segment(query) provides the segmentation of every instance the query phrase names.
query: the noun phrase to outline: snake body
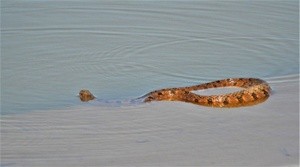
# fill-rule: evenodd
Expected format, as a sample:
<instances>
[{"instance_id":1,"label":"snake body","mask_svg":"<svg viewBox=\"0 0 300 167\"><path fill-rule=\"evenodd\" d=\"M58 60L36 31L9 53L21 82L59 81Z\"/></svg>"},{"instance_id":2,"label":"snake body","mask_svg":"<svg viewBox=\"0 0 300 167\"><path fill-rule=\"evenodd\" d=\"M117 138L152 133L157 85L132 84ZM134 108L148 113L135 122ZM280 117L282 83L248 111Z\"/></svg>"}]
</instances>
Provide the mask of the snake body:
<instances>
[{"instance_id":1,"label":"snake body","mask_svg":"<svg viewBox=\"0 0 300 167\"><path fill-rule=\"evenodd\" d=\"M227 78L229 79L217 80L212 82L191 86L185 87L171 88L167 88L153 91L141 97L144 98L143 102L160 101L179 101L191 103L204 106L217 107L237 107L254 105L265 101L269 97L271 93L271 89L269 85L266 81L256 78ZM243 89L236 92L226 94L205 96L196 94L191 91L194 91L213 88L218 88L221 87L238 87ZM95 98L88 90L80 90L79 96L82 101L87 101L91 100Z\"/></svg>"}]
</instances>

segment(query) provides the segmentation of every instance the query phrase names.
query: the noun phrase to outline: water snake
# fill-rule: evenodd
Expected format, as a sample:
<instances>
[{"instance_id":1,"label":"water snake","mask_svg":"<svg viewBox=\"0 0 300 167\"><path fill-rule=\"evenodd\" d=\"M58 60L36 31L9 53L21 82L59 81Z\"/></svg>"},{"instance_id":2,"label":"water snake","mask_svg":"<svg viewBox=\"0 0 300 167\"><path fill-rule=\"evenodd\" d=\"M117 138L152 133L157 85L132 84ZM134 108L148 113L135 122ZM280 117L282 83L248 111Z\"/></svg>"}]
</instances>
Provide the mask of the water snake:
<instances>
[{"instance_id":1,"label":"water snake","mask_svg":"<svg viewBox=\"0 0 300 167\"><path fill-rule=\"evenodd\" d=\"M218 80L211 82L201 84L192 86L185 87L169 88L161 89L150 92L145 95L141 97L143 102L160 101L179 101L191 103L204 106L217 107L238 107L254 105L265 101L269 97L271 93L271 89L268 83L262 79L254 78L227 78L229 79ZM213 88L218 88L221 87L238 87L243 89L236 92L224 94L216 95L209 95L207 96L199 95L192 92L194 91ZM95 96L88 90L85 89L80 91L79 96L82 101L87 101L95 99Z\"/></svg>"}]
</instances>

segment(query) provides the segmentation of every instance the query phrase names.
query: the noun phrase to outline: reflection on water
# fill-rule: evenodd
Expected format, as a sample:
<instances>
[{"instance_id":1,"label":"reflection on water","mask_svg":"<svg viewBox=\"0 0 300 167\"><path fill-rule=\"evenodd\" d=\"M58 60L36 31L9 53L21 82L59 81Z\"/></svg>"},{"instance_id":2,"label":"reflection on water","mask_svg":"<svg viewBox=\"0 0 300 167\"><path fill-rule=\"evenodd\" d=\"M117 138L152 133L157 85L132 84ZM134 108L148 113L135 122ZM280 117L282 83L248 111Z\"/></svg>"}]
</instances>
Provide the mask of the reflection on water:
<instances>
[{"instance_id":1,"label":"reflection on water","mask_svg":"<svg viewBox=\"0 0 300 167\"><path fill-rule=\"evenodd\" d=\"M190 85L208 81L230 77L259 77L273 82L284 80L284 76L292 74L298 74L298 44L298 5L296 1L275 1L271 3L267 1L223 2L206 1L192 2L163 2L91 1L80 2L44 1L3 1L1 5L1 76L1 110L2 114L17 113L28 111L58 108L80 104L76 95L81 88L89 88L96 96L111 99L119 99L137 97L157 88Z\"/></svg>"}]
</instances>

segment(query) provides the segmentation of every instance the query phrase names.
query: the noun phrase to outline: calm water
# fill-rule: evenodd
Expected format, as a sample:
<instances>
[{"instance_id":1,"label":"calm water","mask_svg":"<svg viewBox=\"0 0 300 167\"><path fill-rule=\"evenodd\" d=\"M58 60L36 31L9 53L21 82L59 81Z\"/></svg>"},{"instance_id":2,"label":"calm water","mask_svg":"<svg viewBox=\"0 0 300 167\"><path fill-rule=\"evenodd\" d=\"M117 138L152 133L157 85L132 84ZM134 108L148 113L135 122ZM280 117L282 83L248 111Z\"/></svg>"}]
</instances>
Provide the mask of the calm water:
<instances>
[{"instance_id":1,"label":"calm water","mask_svg":"<svg viewBox=\"0 0 300 167\"><path fill-rule=\"evenodd\" d=\"M140 96L154 89L165 87L184 86L230 77L257 77L274 82L285 80L286 76L299 75L299 26L298 1L192 1L161 2L155 1L140 2L136 1L39 1L18 1L2 0L1 5L1 114L21 113L38 110L59 109L71 106L82 105L76 96L80 89L87 88L100 98L107 99L126 99Z\"/></svg>"}]
</instances>

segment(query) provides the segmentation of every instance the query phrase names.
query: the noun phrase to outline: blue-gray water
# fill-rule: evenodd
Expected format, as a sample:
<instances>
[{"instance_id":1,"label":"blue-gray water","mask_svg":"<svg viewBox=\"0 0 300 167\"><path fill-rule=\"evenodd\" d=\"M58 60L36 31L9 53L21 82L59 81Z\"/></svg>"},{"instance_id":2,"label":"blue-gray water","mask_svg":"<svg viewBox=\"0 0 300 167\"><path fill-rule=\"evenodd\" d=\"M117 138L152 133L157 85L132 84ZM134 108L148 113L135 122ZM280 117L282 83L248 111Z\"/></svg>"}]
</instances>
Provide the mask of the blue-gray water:
<instances>
[{"instance_id":1,"label":"blue-gray water","mask_svg":"<svg viewBox=\"0 0 300 167\"><path fill-rule=\"evenodd\" d=\"M230 77L258 77L266 80L279 81L284 80L286 76L299 74L299 11L298 1L150 1L42 1L30 0L26 1L2 0L1 5L1 114L21 113L30 111L54 109L61 109L71 106L82 105L76 96L80 89L88 87L95 95L104 99L128 99L142 95L154 89L168 87L185 86Z\"/></svg>"},{"instance_id":2,"label":"blue-gray water","mask_svg":"<svg viewBox=\"0 0 300 167\"><path fill-rule=\"evenodd\" d=\"M32 0L1 0L1 115L1 159L0 166L124 166L284 166L299 166L299 8L298 1L284 0L219 1L215 0L200 1L134 1L86 0L82 1ZM204 107L180 102L163 102L132 105L126 105L115 103L103 106L101 102L82 103L76 96L80 89L85 88L90 89L99 99L110 100L126 100L138 97L155 89L166 87L186 86L229 77L257 77L266 80L273 89L272 94L267 101L256 106L226 109ZM216 94L223 93L225 89L212 89Z\"/></svg>"}]
</instances>

